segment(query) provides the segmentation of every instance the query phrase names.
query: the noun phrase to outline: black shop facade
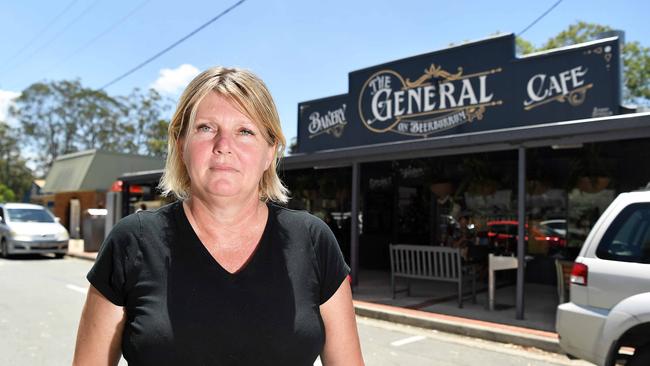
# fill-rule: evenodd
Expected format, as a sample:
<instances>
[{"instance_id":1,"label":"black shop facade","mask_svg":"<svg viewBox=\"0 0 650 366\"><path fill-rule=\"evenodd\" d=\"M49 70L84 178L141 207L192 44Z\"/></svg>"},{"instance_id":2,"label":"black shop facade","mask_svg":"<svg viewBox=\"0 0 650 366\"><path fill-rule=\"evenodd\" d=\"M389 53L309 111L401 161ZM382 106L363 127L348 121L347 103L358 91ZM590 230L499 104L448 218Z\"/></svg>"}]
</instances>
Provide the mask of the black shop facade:
<instances>
[{"instance_id":1,"label":"black shop facade","mask_svg":"<svg viewBox=\"0 0 650 366\"><path fill-rule=\"evenodd\" d=\"M495 255L513 255L526 262L522 278L516 278L518 291L524 283L556 284L555 259L574 260L591 226L618 193L644 188L650 181L650 169L645 162L650 154L650 115L622 107L620 46L618 36L522 57L515 55L515 38L511 33L350 72L348 93L299 103L297 152L285 158L281 166L283 179L291 191L290 208L307 210L325 220L333 230L353 271L353 283L363 282L362 269L390 271L389 245L399 243L429 246L453 246L461 232L470 245L482 246ZM517 234L521 226L526 235L520 240Z\"/></svg>"}]
</instances>

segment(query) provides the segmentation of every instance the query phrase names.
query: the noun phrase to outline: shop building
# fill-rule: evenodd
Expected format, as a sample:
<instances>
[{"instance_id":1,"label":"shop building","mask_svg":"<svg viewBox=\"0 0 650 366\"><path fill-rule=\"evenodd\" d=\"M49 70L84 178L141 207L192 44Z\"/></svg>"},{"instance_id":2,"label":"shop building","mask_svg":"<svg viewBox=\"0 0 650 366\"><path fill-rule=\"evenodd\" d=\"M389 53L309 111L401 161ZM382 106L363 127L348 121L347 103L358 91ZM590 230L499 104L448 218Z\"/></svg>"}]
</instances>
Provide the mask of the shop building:
<instances>
[{"instance_id":1,"label":"shop building","mask_svg":"<svg viewBox=\"0 0 650 366\"><path fill-rule=\"evenodd\" d=\"M349 93L298 104L298 153L283 159L284 180L293 194L289 207L309 210L330 223L353 270L353 281L361 269L390 270L389 245L399 243L434 246L469 246L475 254L517 255L520 270L517 275L517 317L523 317L523 288L527 282L557 286L555 260L574 260L591 226L618 193L643 188L650 182L650 168L646 162L650 144L650 113L637 113L621 105L620 34L600 40L517 58L514 35L499 36L348 73Z\"/></svg>"},{"instance_id":2,"label":"shop building","mask_svg":"<svg viewBox=\"0 0 650 366\"><path fill-rule=\"evenodd\" d=\"M68 229L72 238L81 238L85 214L88 209L101 208L113 209L113 205L118 203L110 195L111 191L115 191L116 179L127 172L151 169L159 169L164 166L164 160L160 158L92 149L58 156L49 171L40 195L34 197L34 201L47 207L60 219L62 224ZM136 192L131 188L131 196L135 198L136 193L142 197L142 191Z\"/></svg>"}]
</instances>

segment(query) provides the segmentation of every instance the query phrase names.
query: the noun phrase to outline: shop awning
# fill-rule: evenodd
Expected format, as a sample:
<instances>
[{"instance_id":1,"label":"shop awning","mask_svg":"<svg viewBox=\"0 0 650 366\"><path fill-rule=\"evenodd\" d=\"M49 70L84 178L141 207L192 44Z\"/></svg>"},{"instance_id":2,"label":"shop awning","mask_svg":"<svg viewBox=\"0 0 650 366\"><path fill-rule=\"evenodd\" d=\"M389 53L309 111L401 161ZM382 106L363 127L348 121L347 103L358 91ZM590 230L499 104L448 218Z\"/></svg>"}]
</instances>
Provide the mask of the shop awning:
<instances>
[{"instance_id":1,"label":"shop awning","mask_svg":"<svg viewBox=\"0 0 650 366\"><path fill-rule=\"evenodd\" d=\"M356 162L366 162L408 159L495 151L512 150L520 147L529 148L546 146L560 148L572 147L585 143L621 140L650 137L650 113L646 112L552 123L448 136L433 137L427 139L403 141L366 146L333 150L325 150L314 153L290 155L284 158L280 168L286 170L348 166Z\"/></svg>"}]
</instances>

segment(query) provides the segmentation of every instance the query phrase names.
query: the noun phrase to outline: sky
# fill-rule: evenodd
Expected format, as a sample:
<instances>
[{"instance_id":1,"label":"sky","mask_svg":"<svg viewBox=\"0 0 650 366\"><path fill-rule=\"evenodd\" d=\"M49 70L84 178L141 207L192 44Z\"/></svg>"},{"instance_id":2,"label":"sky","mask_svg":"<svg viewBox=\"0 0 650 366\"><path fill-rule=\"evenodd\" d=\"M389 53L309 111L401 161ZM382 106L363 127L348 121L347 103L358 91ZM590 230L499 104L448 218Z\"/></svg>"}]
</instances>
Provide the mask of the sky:
<instances>
[{"instance_id":1,"label":"sky","mask_svg":"<svg viewBox=\"0 0 650 366\"><path fill-rule=\"evenodd\" d=\"M518 1L512 0L472 1L371 1L248 0L156 60L105 90L112 95L127 95L134 88L155 88L175 104L183 88L198 72L214 65L235 66L250 69L265 81L277 104L284 131L288 141L297 135L297 106L299 102L347 93L349 72L394 60L446 48L450 45L482 39L499 32L518 34L553 5L557 0ZM22 0L0 2L0 120L7 121L7 107L19 93L33 83L45 80L79 79L86 87L99 88L166 48L238 1L173 0ZM638 41L646 47L650 46L650 28L646 17L650 14L650 0L565 0L521 36L537 46L578 21L602 24L625 31L626 41Z\"/></svg>"}]
</instances>

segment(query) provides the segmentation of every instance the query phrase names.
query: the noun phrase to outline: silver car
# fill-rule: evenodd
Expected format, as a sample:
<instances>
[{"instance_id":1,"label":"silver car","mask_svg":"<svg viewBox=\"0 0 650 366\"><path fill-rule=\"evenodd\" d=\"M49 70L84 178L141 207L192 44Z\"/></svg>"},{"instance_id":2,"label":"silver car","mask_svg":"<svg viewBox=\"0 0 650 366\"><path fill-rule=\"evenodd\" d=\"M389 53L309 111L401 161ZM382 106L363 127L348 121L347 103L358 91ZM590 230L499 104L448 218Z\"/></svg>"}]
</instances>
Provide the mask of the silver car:
<instances>
[{"instance_id":1,"label":"silver car","mask_svg":"<svg viewBox=\"0 0 650 366\"><path fill-rule=\"evenodd\" d=\"M627 360L626 366L650 366L650 191L625 193L617 197L599 219L589 234L572 269L570 291L570 302L558 306L556 324L560 345L567 354L593 362L600 366L609 366L620 360Z\"/></svg>"},{"instance_id":2,"label":"silver car","mask_svg":"<svg viewBox=\"0 0 650 366\"><path fill-rule=\"evenodd\" d=\"M15 254L52 253L60 259L67 253L69 236L67 231L47 209L39 205L19 203L5 203L0 205L0 254L5 257Z\"/></svg>"}]
</instances>

